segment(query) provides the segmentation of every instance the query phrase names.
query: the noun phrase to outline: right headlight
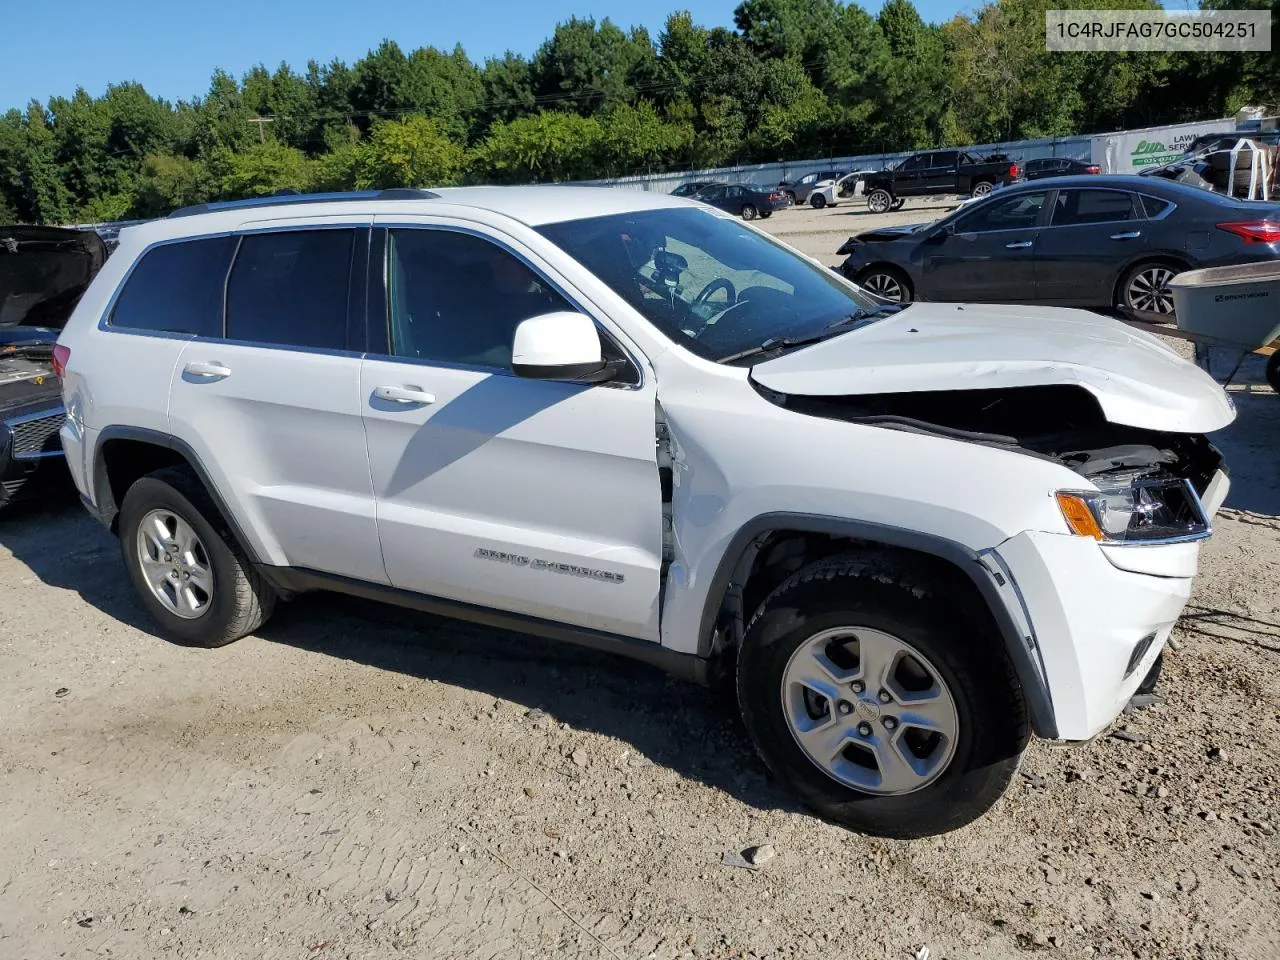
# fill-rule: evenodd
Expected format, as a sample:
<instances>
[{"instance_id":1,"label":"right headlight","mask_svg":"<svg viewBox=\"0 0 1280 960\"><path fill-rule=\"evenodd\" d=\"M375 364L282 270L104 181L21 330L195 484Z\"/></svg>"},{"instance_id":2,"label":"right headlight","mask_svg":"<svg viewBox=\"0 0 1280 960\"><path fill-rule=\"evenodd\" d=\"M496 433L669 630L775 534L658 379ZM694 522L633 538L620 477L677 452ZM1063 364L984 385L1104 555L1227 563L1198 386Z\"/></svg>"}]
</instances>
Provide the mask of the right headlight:
<instances>
[{"instance_id":1,"label":"right headlight","mask_svg":"<svg viewBox=\"0 0 1280 960\"><path fill-rule=\"evenodd\" d=\"M1189 480L1179 477L1149 477L1103 479L1096 490L1059 490L1054 496L1072 533L1104 542L1127 544L1144 544L1201 539L1210 535L1212 527L1194 488Z\"/></svg>"}]
</instances>

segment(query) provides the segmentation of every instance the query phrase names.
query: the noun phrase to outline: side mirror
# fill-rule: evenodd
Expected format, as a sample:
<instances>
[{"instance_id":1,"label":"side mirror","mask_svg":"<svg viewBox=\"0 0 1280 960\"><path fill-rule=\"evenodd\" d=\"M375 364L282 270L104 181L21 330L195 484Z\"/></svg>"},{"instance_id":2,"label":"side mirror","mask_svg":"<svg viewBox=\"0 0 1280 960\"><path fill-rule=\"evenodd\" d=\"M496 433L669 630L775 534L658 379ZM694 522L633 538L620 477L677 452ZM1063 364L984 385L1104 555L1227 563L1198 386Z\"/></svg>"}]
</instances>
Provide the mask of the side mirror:
<instances>
[{"instance_id":1,"label":"side mirror","mask_svg":"<svg viewBox=\"0 0 1280 960\"><path fill-rule=\"evenodd\" d=\"M524 320L515 329L512 352L512 369L516 375L532 379L579 382L598 382L611 378L616 370L603 359L600 336L593 321L583 314L571 310L544 314Z\"/></svg>"}]
</instances>

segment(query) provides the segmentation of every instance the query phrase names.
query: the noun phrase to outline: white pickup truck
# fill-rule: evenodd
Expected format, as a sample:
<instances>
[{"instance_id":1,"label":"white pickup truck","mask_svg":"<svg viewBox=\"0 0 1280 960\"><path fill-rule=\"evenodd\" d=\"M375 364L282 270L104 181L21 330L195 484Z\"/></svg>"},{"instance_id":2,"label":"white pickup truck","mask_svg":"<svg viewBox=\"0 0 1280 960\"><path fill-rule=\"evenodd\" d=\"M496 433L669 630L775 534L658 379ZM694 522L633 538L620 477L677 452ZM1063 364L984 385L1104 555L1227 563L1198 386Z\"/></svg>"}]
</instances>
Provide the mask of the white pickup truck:
<instances>
[{"instance_id":1,"label":"white pickup truck","mask_svg":"<svg viewBox=\"0 0 1280 960\"><path fill-rule=\"evenodd\" d=\"M859 830L898 837L940 833L979 817L1005 791L1030 735L1080 741L1104 730L1151 671L1191 591L1199 547L1229 486L1218 451L1205 437L1235 416L1223 389L1156 339L1090 312L965 304L881 305L843 277L735 218L684 199L617 190L539 187L366 192L207 205L121 232L119 247L84 296L54 349L68 417L60 435L84 504L116 533L140 600L171 638L216 647L262 627L276 602L318 589L346 592L629 654L694 679L733 678L746 727L766 765L820 814Z\"/></svg>"}]
</instances>

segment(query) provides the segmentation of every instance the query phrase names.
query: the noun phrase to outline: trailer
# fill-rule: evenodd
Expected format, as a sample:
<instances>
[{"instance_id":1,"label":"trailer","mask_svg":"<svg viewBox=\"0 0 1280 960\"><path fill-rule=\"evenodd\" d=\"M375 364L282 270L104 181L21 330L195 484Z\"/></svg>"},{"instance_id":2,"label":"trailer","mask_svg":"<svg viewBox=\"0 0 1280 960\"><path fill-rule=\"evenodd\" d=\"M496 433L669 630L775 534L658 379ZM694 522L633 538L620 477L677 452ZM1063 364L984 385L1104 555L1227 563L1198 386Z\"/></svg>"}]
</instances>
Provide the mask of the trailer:
<instances>
[{"instance_id":1,"label":"trailer","mask_svg":"<svg viewBox=\"0 0 1280 960\"><path fill-rule=\"evenodd\" d=\"M1264 374L1271 388L1280 394L1280 260L1200 269L1179 273L1169 283L1174 299L1176 328L1128 317L1123 322L1140 329L1189 341L1194 344L1196 363L1209 372L1212 351L1220 350L1235 356L1235 362L1223 385L1228 385L1234 379L1245 357L1252 353L1268 357Z\"/></svg>"}]
</instances>

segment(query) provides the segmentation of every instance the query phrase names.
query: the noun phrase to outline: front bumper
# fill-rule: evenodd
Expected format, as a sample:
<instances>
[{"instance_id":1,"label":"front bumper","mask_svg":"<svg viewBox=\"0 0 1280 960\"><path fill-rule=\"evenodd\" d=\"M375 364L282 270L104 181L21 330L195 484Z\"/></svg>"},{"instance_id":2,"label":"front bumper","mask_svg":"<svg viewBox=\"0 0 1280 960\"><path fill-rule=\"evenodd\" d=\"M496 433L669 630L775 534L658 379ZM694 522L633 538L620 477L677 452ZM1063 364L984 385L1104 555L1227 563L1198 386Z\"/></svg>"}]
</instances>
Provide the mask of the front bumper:
<instances>
[{"instance_id":1,"label":"front bumper","mask_svg":"<svg viewBox=\"0 0 1280 960\"><path fill-rule=\"evenodd\" d=\"M1190 597L1199 543L1123 547L1119 557L1093 540L1067 534L1024 532L1002 543L995 552L1013 579L1032 630L1059 737L1066 740L1087 740L1105 729L1127 704L1159 655Z\"/></svg>"},{"instance_id":2,"label":"front bumper","mask_svg":"<svg viewBox=\"0 0 1280 960\"><path fill-rule=\"evenodd\" d=\"M0 424L0 506L22 500L30 499L64 486L68 478L59 433L66 416L61 405L5 415Z\"/></svg>"}]
</instances>

